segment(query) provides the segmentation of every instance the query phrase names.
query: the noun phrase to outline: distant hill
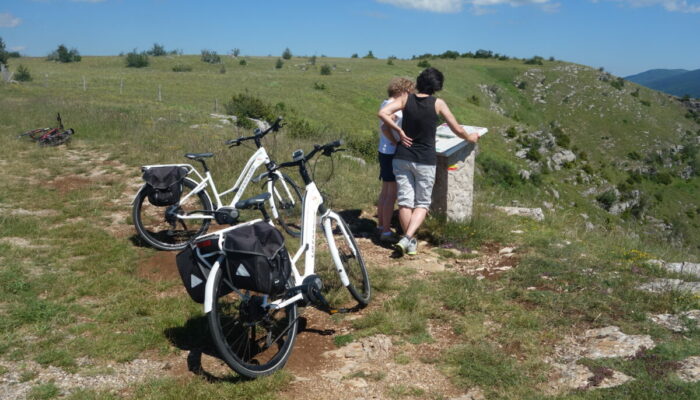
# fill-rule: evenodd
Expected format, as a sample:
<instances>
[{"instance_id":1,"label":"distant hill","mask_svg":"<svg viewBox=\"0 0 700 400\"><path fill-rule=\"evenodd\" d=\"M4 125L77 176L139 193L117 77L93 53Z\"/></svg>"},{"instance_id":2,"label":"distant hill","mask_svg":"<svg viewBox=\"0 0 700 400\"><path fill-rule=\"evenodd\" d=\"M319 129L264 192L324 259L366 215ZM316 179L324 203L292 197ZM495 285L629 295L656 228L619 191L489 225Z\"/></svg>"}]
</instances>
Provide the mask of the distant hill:
<instances>
[{"instance_id":1,"label":"distant hill","mask_svg":"<svg viewBox=\"0 0 700 400\"><path fill-rule=\"evenodd\" d=\"M686 94L696 98L700 98L700 69L692 71L680 69L654 69L638 74L629 76L625 78L630 81L650 88L681 97L686 95Z\"/></svg>"}]
</instances>

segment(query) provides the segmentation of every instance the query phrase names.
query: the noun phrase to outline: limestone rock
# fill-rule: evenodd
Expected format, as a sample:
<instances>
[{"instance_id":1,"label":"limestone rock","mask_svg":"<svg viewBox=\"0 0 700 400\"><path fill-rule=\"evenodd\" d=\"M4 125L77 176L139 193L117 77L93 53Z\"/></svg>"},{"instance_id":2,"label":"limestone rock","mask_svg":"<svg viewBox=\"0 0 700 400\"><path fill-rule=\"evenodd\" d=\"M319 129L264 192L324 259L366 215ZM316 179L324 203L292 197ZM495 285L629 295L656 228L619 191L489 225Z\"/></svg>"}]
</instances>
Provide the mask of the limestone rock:
<instances>
[{"instance_id":1,"label":"limestone rock","mask_svg":"<svg viewBox=\"0 0 700 400\"><path fill-rule=\"evenodd\" d=\"M688 282L678 279L670 279L660 278L638 286L638 289L654 293L659 293L671 291L683 291L695 294L700 294L700 282Z\"/></svg>"},{"instance_id":2,"label":"limestone rock","mask_svg":"<svg viewBox=\"0 0 700 400\"><path fill-rule=\"evenodd\" d=\"M582 354L583 357L592 359L622 357L629 357L634 355L643 348L649 349L655 347L655 344L649 335L627 335L620 331L619 327L613 326L603 328L587 330L584 335L585 340L584 345L585 348Z\"/></svg>"},{"instance_id":3,"label":"limestone rock","mask_svg":"<svg viewBox=\"0 0 700 400\"><path fill-rule=\"evenodd\" d=\"M516 207L512 207L498 206L495 208L504 212L509 215L521 216L534 219L537 221L544 221L545 217L543 212L541 208L534 208Z\"/></svg>"},{"instance_id":4,"label":"limestone rock","mask_svg":"<svg viewBox=\"0 0 700 400\"><path fill-rule=\"evenodd\" d=\"M685 274L689 274L700 278L700 263L682 262L680 263L667 263L663 265L663 268L671 272L681 273Z\"/></svg>"},{"instance_id":5,"label":"limestone rock","mask_svg":"<svg viewBox=\"0 0 700 400\"><path fill-rule=\"evenodd\" d=\"M686 382L696 382L700 381L700 357L696 356L693 356L681 361L681 366L677 372L680 379Z\"/></svg>"},{"instance_id":6,"label":"limestone rock","mask_svg":"<svg viewBox=\"0 0 700 400\"><path fill-rule=\"evenodd\" d=\"M649 319L658 324L666 328L675 332L683 332L688 331L688 325L694 324L700 329L700 310L691 310L676 315L672 314L665 314L649 315Z\"/></svg>"}]
</instances>

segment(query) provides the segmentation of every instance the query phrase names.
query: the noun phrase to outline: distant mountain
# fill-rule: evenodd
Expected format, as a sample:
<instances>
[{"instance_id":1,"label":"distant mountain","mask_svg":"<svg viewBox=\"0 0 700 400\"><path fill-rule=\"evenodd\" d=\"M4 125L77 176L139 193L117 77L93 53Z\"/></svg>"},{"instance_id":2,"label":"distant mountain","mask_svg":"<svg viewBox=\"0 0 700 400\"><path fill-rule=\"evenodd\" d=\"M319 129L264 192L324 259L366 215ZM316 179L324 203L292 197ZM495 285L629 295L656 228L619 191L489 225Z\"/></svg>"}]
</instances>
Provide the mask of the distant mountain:
<instances>
[{"instance_id":1,"label":"distant mountain","mask_svg":"<svg viewBox=\"0 0 700 400\"><path fill-rule=\"evenodd\" d=\"M692 71L680 69L654 69L639 74L628 76L625 79L656 90L681 97L689 94L691 97L700 98L700 69Z\"/></svg>"}]
</instances>

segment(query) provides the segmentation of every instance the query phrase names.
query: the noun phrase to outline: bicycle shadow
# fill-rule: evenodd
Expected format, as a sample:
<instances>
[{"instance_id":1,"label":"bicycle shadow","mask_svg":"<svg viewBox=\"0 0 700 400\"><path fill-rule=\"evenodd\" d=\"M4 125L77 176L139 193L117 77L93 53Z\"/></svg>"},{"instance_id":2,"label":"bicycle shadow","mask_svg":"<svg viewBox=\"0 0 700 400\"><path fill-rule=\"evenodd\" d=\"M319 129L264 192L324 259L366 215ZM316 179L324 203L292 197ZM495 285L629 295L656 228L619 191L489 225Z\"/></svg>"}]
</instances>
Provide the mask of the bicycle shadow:
<instances>
[{"instance_id":1,"label":"bicycle shadow","mask_svg":"<svg viewBox=\"0 0 700 400\"><path fill-rule=\"evenodd\" d=\"M214 343L211 339L211 334L206 316L201 316L188 319L184 326L166 328L163 333L170 342L170 343L181 350L188 352L187 359L187 369L194 374L202 377L209 382L216 383L222 382L231 383L238 383L250 380L249 378L236 375L234 371L229 372L233 375L223 376L218 376L206 370L202 364L202 356L204 355L215 358L224 362L219 355ZM307 318L303 317L298 317L297 334L305 333L309 333L321 336L332 336L337 332L333 329L318 329L309 327Z\"/></svg>"},{"instance_id":2,"label":"bicycle shadow","mask_svg":"<svg viewBox=\"0 0 700 400\"><path fill-rule=\"evenodd\" d=\"M354 236L364 238L372 238L377 227L376 221L368 218L361 218L362 210L356 209L350 209L348 210L344 210L338 211L338 213L348 225Z\"/></svg>"},{"instance_id":3,"label":"bicycle shadow","mask_svg":"<svg viewBox=\"0 0 700 400\"><path fill-rule=\"evenodd\" d=\"M206 370L202 364L202 356L206 355L217 359L223 361L220 357L211 338L208 322L206 316L202 316L189 319L184 326L173 327L165 329L163 333L170 343L181 350L188 352L187 359L187 369L194 374L202 377L208 381L214 383L220 382L233 383L238 383L249 379L236 375L234 371L230 371L232 375L220 376Z\"/></svg>"}]
</instances>

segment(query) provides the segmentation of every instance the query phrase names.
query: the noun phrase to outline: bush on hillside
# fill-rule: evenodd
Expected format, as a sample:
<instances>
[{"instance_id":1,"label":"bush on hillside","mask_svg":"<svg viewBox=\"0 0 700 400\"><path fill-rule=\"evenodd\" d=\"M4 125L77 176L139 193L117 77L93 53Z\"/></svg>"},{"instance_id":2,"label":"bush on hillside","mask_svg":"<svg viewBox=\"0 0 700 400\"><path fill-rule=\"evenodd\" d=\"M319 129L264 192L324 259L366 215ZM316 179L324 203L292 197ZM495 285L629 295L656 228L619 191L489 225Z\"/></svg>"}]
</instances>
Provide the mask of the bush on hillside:
<instances>
[{"instance_id":1,"label":"bush on hillside","mask_svg":"<svg viewBox=\"0 0 700 400\"><path fill-rule=\"evenodd\" d=\"M201 50L201 61L212 64L217 64L221 63L221 57L218 55L216 51L215 51L204 49L205 50Z\"/></svg>"},{"instance_id":2,"label":"bush on hillside","mask_svg":"<svg viewBox=\"0 0 700 400\"><path fill-rule=\"evenodd\" d=\"M609 210L612 205L618 200L616 192L612 189L610 189L605 192L597 196L596 199L606 210Z\"/></svg>"},{"instance_id":3,"label":"bush on hillside","mask_svg":"<svg viewBox=\"0 0 700 400\"><path fill-rule=\"evenodd\" d=\"M233 49L232 49L231 53L233 56L234 57L238 57L240 53L240 49L239 48L235 48Z\"/></svg>"},{"instance_id":4,"label":"bush on hillside","mask_svg":"<svg viewBox=\"0 0 700 400\"><path fill-rule=\"evenodd\" d=\"M192 70L192 66L180 64L178 64L172 67L172 71L177 72L191 72Z\"/></svg>"},{"instance_id":5,"label":"bush on hillside","mask_svg":"<svg viewBox=\"0 0 700 400\"><path fill-rule=\"evenodd\" d=\"M147 52L148 55L156 57L160 56L164 56L168 54L167 53L163 45L156 43L154 43L153 47L148 51Z\"/></svg>"},{"instance_id":6,"label":"bush on hillside","mask_svg":"<svg viewBox=\"0 0 700 400\"><path fill-rule=\"evenodd\" d=\"M320 69L320 74L323 75L331 75L331 71L332 71L331 67L327 64L324 64Z\"/></svg>"},{"instance_id":7,"label":"bush on hillside","mask_svg":"<svg viewBox=\"0 0 700 400\"><path fill-rule=\"evenodd\" d=\"M5 65L7 64L8 54L5 49L5 44L2 38L0 36L0 64L4 64Z\"/></svg>"},{"instance_id":8,"label":"bush on hillside","mask_svg":"<svg viewBox=\"0 0 700 400\"><path fill-rule=\"evenodd\" d=\"M292 53L289 48L286 48L283 53L282 56L283 59L286 60L290 60L292 57Z\"/></svg>"},{"instance_id":9,"label":"bush on hillside","mask_svg":"<svg viewBox=\"0 0 700 400\"><path fill-rule=\"evenodd\" d=\"M248 65L247 64L247 61L245 59L241 59L239 62L239 65L244 66Z\"/></svg>"},{"instance_id":10,"label":"bush on hillside","mask_svg":"<svg viewBox=\"0 0 700 400\"><path fill-rule=\"evenodd\" d=\"M351 58L357 58L359 57L357 53L353 53L351 56Z\"/></svg>"},{"instance_id":11,"label":"bush on hillside","mask_svg":"<svg viewBox=\"0 0 700 400\"><path fill-rule=\"evenodd\" d=\"M247 93L241 93L233 96L230 101L224 104L227 114L237 116L239 120L245 118L264 119L262 120L272 121L275 117L272 108L262 100L254 96Z\"/></svg>"},{"instance_id":12,"label":"bush on hillside","mask_svg":"<svg viewBox=\"0 0 700 400\"><path fill-rule=\"evenodd\" d=\"M484 181L489 184L494 186L511 187L516 186L522 183L522 180L517 171L516 167L508 161L499 158L491 153L485 152L477 154L477 164L484 173L485 177Z\"/></svg>"},{"instance_id":13,"label":"bush on hillside","mask_svg":"<svg viewBox=\"0 0 700 400\"><path fill-rule=\"evenodd\" d=\"M281 58L278 58L275 64L275 68L277 69L281 69L283 67L284 63Z\"/></svg>"},{"instance_id":14,"label":"bush on hillside","mask_svg":"<svg viewBox=\"0 0 700 400\"><path fill-rule=\"evenodd\" d=\"M308 62L308 64L315 66L316 64L317 57L314 55L310 57L307 62Z\"/></svg>"},{"instance_id":15,"label":"bush on hillside","mask_svg":"<svg viewBox=\"0 0 700 400\"><path fill-rule=\"evenodd\" d=\"M140 68L145 67L149 65L149 60L146 51L139 53L135 49L127 54L125 59L126 67L136 68Z\"/></svg>"},{"instance_id":16,"label":"bush on hillside","mask_svg":"<svg viewBox=\"0 0 700 400\"><path fill-rule=\"evenodd\" d=\"M14 75L14 79L17 81L22 82L27 82L32 80L32 77L27 67L24 66L20 64L17 69Z\"/></svg>"},{"instance_id":17,"label":"bush on hillside","mask_svg":"<svg viewBox=\"0 0 700 400\"><path fill-rule=\"evenodd\" d=\"M423 68L430 68L431 66L431 64L427 61L429 60L424 59L420 61L419 61L417 65L418 67Z\"/></svg>"},{"instance_id":18,"label":"bush on hillside","mask_svg":"<svg viewBox=\"0 0 700 400\"><path fill-rule=\"evenodd\" d=\"M362 58L367 59L376 59L376 58L371 50L369 50L367 55L366 55Z\"/></svg>"},{"instance_id":19,"label":"bush on hillside","mask_svg":"<svg viewBox=\"0 0 700 400\"><path fill-rule=\"evenodd\" d=\"M357 155L361 157L366 160L370 160L376 158L377 150L377 143L376 136L369 132L365 132L361 135L353 135L347 139L347 146Z\"/></svg>"},{"instance_id":20,"label":"bush on hillside","mask_svg":"<svg viewBox=\"0 0 700 400\"><path fill-rule=\"evenodd\" d=\"M65 63L76 62L80 62L82 58L79 53L77 49L74 48L69 51L65 45L61 44L58 48L47 56L47 61L53 61Z\"/></svg>"},{"instance_id":21,"label":"bush on hillside","mask_svg":"<svg viewBox=\"0 0 700 400\"><path fill-rule=\"evenodd\" d=\"M545 60L541 57L539 56L535 56L533 57L525 60L524 63L524 64L533 65L543 65L544 61Z\"/></svg>"},{"instance_id":22,"label":"bush on hillside","mask_svg":"<svg viewBox=\"0 0 700 400\"><path fill-rule=\"evenodd\" d=\"M610 85L614 88L618 90L622 90L624 86L625 82L623 78L619 77L618 78L611 81L610 80Z\"/></svg>"},{"instance_id":23,"label":"bush on hillside","mask_svg":"<svg viewBox=\"0 0 700 400\"><path fill-rule=\"evenodd\" d=\"M316 90L324 90L326 89L326 85L322 83L315 82L313 88Z\"/></svg>"},{"instance_id":24,"label":"bush on hillside","mask_svg":"<svg viewBox=\"0 0 700 400\"><path fill-rule=\"evenodd\" d=\"M320 130L316 128L307 120L303 118L299 117L291 117L286 127L290 136L294 138L306 139L315 137L319 135Z\"/></svg>"}]
</instances>

